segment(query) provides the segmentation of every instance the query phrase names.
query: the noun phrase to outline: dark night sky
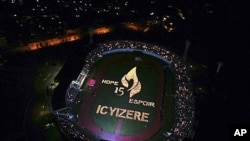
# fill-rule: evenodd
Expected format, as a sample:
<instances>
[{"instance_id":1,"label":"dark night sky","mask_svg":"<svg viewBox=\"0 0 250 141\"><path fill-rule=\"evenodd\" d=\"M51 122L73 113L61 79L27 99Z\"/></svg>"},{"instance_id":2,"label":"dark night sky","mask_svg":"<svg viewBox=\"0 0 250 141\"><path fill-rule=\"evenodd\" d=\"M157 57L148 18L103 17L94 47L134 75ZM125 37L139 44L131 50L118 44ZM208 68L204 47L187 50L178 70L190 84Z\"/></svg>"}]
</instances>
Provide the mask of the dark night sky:
<instances>
[{"instance_id":1,"label":"dark night sky","mask_svg":"<svg viewBox=\"0 0 250 141\"><path fill-rule=\"evenodd\" d=\"M199 114L199 125L197 129L197 134L194 139L196 141L207 141L227 140L229 136L229 130L231 126L237 124L250 125L250 110L249 97L250 74L249 76L250 69L249 56L250 52L249 45L250 38L249 34L250 26L249 5L247 0L223 0L219 1L199 0L191 0L179 6L185 8L185 5L188 5L186 11L188 16L182 28L185 32L186 36L190 38L192 42L189 53L190 57L199 63L204 64L208 66L209 83L211 86L210 94L203 97L197 102ZM214 75L218 61L224 62L224 64L217 76ZM210 14L205 11L210 11L209 7L214 13ZM0 24L0 28L7 26L3 24ZM9 118L5 114L2 118ZM19 101L12 106L17 106ZM213 6L207 6L209 2ZM3 135L0 133L0 140ZM16 140L10 137L11 141ZM12 99L9 95L7 99ZM1 94L3 99L6 97Z\"/></svg>"}]
</instances>

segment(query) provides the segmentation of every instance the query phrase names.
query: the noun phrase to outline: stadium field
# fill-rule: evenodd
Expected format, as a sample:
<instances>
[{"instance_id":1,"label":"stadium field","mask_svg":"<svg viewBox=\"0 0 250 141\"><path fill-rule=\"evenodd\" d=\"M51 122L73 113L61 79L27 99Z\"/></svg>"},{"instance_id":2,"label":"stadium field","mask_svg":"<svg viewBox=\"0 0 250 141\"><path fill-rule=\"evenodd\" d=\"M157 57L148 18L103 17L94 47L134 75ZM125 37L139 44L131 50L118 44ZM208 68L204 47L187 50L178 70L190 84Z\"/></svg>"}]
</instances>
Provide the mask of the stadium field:
<instances>
[{"instance_id":1,"label":"stadium field","mask_svg":"<svg viewBox=\"0 0 250 141\"><path fill-rule=\"evenodd\" d=\"M83 91L78 95L75 101L79 100L80 102L72 107L73 114L79 115L78 121L77 125L89 134L93 134L93 138L97 138L107 140L154 140L163 139L164 137L163 133L168 130L173 126L175 119L175 102L174 93L175 87L174 74L167 63L152 56L136 51L134 52L129 52L111 53L105 55L93 65L89 73L89 76L82 86ZM89 80L94 80L95 84L90 86L88 85Z\"/></svg>"},{"instance_id":2,"label":"stadium field","mask_svg":"<svg viewBox=\"0 0 250 141\"><path fill-rule=\"evenodd\" d=\"M77 78L71 82L65 95L65 99L66 107L58 110L54 112L57 121L63 131L75 139L79 139L83 141L99 141L103 140L114 141L155 141L166 140L170 141L187 139L193 135L192 130L194 123L194 103L192 89L192 85L188 69L178 56L165 48L160 47L155 45L141 42L122 40L120 41L111 41L100 44L89 53L85 60L85 64Z\"/></svg>"}]
</instances>

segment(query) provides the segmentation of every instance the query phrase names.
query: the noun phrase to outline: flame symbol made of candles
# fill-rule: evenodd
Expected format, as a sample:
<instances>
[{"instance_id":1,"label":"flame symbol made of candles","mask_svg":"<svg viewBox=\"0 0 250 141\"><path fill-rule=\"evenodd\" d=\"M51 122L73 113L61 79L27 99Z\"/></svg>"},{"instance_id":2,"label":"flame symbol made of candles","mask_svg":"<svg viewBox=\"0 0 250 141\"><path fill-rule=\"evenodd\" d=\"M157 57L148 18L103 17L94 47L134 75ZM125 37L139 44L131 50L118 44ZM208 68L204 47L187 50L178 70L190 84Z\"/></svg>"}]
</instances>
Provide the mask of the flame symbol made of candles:
<instances>
[{"instance_id":1,"label":"flame symbol made of candles","mask_svg":"<svg viewBox=\"0 0 250 141\"><path fill-rule=\"evenodd\" d=\"M124 87L128 88L129 83L127 83L131 80L133 80L133 85L126 91L130 91L130 98L137 94L141 91L141 84L139 80L138 79L136 72L136 67L133 68L126 74L122 77L121 82Z\"/></svg>"}]
</instances>

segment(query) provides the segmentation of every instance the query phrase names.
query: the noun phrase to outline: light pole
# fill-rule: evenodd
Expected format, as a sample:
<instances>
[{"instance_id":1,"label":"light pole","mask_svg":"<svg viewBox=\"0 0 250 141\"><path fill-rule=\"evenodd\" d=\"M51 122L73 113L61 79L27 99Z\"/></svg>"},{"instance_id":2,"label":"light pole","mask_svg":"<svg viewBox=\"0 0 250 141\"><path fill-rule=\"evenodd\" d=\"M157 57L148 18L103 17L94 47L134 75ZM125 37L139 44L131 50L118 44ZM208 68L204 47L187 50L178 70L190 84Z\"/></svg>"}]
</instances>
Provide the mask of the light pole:
<instances>
[{"instance_id":1,"label":"light pole","mask_svg":"<svg viewBox=\"0 0 250 141\"><path fill-rule=\"evenodd\" d=\"M187 55L189 48L191 44L191 41L187 39L186 38L185 45L185 49L183 55L183 60L186 61L187 57Z\"/></svg>"},{"instance_id":2,"label":"light pole","mask_svg":"<svg viewBox=\"0 0 250 141\"><path fill-rule=\"evenodd\" d=\"M224 63L220 61L218 62L217 63L218 66L217 67L216 74L219 73L220 70Z\"/></svg>"}]
</instances>

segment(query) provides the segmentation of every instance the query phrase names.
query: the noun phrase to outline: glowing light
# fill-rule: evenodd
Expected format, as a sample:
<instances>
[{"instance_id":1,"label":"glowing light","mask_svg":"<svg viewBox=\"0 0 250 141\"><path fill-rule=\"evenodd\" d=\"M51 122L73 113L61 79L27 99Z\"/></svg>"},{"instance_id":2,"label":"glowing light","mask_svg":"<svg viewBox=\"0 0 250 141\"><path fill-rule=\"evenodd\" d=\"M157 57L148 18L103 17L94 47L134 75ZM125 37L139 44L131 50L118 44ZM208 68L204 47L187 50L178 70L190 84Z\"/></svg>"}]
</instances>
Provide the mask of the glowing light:
<instances>
[{"instance_id":1,"label":"glowing light","mask_svg":"<svg viewBox=\"0 0 250 141\"><path fill-rule=\"evenodd\" d=\"M131 69L127 74L122 77L121 81L123 85L123 86L127 88L129 84L128 82L131 80L133 80L133 84L129 89L128 91L130 91L130 98L136 94L138 94L141 90L141 84L139 80L138 79L136 72L136 67L135 67Z\"/></svg>"},{"instance_id":2,"label":"glowing light","mask_svg":"<svg viewBox=\"0 0 250 141\"><path fill-rule=\"evenodd\" d=\"M179 8L178 13L178 14L181 18L181 19L185 20L185 18L181 10Z\"/></svg>"},{"instance_id":3,"label":"glowing light","mask_svg":"<svg viewBox=\"0 0 250 141\"><path fill-rule=\"evenodd\" d=\"M15 50L18 51L32 51L40 49L40 48L49 47L55 46L63 43L70 42L80 39L80 35L76 34L72 35L71 35L59 38L54 38L46 40L35 42L30 43L26 46L20 47L17 49Z\"/></svg>"},{"instance_id":4,"label":"glowing light","mask_svg":"<svg viewBox=\"0 0 250 141\"><path fill-rule=\"evenodd\" d=\"M91 79L87 82L88 86L94 87L93 86L95 85L96 81L97 80Z\"/></svg>"},{"instance_id":5,"label":"glowing light","mask_svg":"<svg viewBox=\"0 0 250 141\"><path fill-rule=\"evenodd\" d=\"M138 31L136 30L139 30L139 27L136 25L132 23L127 23L125 26L130 29Z\"/></svg>"},{"instance_id":6,"label":"glowing light","mask_svg":"<svg viewBox=\"0 0 250 141\"><path fill-rule=\"evenodd\" d=\"M144 31L145 32L147 32L149 30L150 26L149 26L145 28Z\"/></svg>"},{"instance_id":7,"label":"glowing light","mask_svg":"<svg viewBox=\"0 0 250 141\"><path fill-rule=\"evenodd\" d=\"M112 29L109 27L99 27L101 28L97 28L93 30L93 34L105 34L111 32Z\"/></svg>"}]
</instances>

